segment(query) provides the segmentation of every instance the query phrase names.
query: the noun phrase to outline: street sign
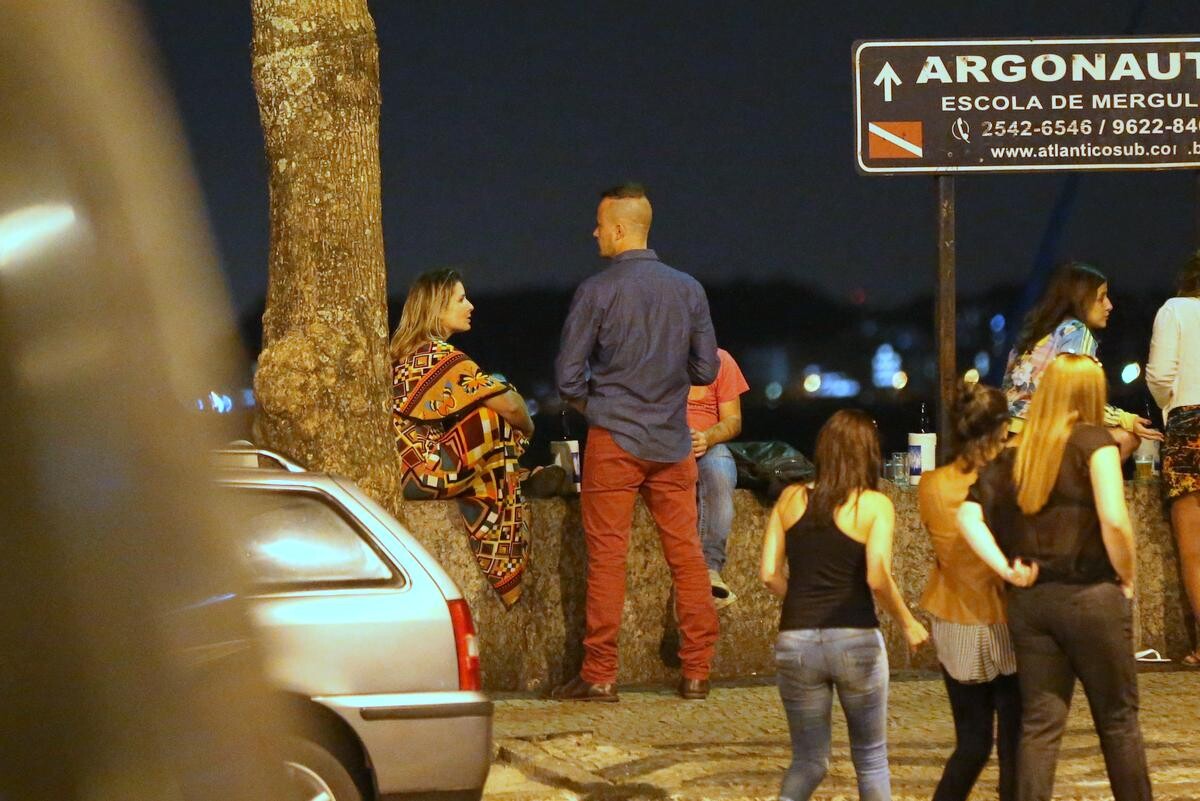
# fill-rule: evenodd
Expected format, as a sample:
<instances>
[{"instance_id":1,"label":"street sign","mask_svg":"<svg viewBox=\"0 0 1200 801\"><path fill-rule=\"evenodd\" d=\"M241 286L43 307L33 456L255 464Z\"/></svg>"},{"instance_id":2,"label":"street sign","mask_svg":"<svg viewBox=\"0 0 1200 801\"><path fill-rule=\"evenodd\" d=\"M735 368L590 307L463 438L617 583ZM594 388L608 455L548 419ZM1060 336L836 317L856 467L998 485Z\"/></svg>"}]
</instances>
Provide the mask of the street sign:
<instances>
[{"instance_id":1,"label":"street sign","mask_svg":"<svg viewBox=\"0 0 1200 801\"><path fill-rule=\"evenodd\" d=\"M858 41L852 46L857 169L864 174L938 173L1073 170L1200 169L1200 37L1127 37L1105 38L896 41Z\"/></svg>"}]
</instances>

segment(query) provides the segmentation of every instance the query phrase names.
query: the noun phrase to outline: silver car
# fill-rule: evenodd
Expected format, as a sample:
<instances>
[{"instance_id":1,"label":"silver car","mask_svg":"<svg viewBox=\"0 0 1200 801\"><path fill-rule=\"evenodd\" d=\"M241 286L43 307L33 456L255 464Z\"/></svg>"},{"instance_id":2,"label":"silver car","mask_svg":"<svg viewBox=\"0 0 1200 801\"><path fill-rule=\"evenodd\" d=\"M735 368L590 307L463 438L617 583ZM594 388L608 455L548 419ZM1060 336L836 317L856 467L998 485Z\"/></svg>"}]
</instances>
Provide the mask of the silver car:
<instances>
[{"instance_id":1,"label":"silver car","mask_svg":"<svg viewBox=\"0 0 1200 801\"><path fill-rule=\"evenodd\" d=\"M477 640L469 608L456 584L403 526L347 479L305 470L274 453L239 447L218 451L218 481L236 521L233 536L256 587L251 605L263 652L267 680L283 697L291 733L286 760L290 778L305 798L343 800L412 798L479 799L489 771L492 739L492 703L481 690Z\"/></svg>"}]
</instances>

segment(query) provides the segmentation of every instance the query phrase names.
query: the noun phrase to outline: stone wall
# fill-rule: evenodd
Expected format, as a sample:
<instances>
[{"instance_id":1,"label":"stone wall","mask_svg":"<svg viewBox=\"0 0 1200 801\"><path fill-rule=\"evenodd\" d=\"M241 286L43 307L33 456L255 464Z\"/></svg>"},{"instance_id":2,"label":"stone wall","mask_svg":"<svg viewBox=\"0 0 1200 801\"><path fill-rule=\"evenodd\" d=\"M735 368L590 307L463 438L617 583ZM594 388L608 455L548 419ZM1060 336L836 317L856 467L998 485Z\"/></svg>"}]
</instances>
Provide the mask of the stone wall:
<instances>
[{"instance_id":1,"label":"stone wall","mask_svg":"<svg viewBox=\"0 0 1200 801\"><path fill-rule=\"evenodd\" d=\"M543 690L576 674L582 661L586 557L577 499L533 500L531 531L532 556L522 598L512 610L505 610L474 566L456 508L453 502L416 502L407 504L404 512L414 534L458 582L471 606L480 636L485 686L493 690ZM771 648L779 616L779 603L757 580L762 531L771 507L749 491L736 492L734 528L728 545L728 562L723 575L739 600L720 613L721 632L712 677L722 680L774 673ZM669 604L669 575L652 521L639 500L629 549L627 590L620 644L621 684L668 683L677 680L677 636ZM1159 500L1158 484L1125 485L1137 536L1139 569L1138 648L1151 647L1176 660L1190 649L1192 635L1178 570L1175 546ZM892 572L911 606L919 599L933 555L918 517L915 490L885 486L896 506L897 522ZM910 656L898 629L881 614L892 669L928 669L937 666L931 646Z\"/></svg>"}]
</instances>

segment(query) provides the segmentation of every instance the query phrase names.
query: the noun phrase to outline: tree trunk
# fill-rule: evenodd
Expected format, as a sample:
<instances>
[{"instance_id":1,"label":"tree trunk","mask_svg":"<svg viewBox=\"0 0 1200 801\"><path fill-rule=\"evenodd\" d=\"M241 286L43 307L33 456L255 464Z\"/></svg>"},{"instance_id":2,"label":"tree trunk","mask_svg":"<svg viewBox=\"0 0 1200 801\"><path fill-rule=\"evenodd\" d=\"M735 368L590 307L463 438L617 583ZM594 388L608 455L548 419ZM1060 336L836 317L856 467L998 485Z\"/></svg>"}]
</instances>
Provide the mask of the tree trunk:
<instances>
[{"instance_id":1,"label":"tree trunk","mask_svg":"<svg viewBox=\"0 0 1200 801\"><path fill-rule=\"evenodd\" d=\"M399 460L391 431L386 278L383 252L378 145L380 103L378 53L374 25L365 0L253 0L253 77L263 128L269 172L270 222L269 286L263 322L263 346L254 383L259 407L254 430L261 445L286 454L308 467L349 476L387 508L397 511Z\"/></svg>"}]
</instances>

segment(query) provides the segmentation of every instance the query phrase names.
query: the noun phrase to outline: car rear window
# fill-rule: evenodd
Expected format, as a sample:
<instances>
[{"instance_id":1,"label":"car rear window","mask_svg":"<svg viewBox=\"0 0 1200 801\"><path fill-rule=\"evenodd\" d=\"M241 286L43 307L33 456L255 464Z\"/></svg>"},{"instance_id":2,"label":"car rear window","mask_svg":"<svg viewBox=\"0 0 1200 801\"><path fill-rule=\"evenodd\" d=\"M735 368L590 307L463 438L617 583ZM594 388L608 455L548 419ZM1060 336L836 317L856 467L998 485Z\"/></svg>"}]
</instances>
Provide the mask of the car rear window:
<instances>
[{"instance_id":1,"label":"car rear window","mask_svg":"<svg viewBox=\"0 0 1200 801\"><path fill-rule=\"evenodd\" d=\"M270 586L372 584L392 581L396 575L358 528L331 499L314 492L292 491L230 490L236 497L233 510L237 525L238 551L256 583Z\"/></svg>"}]
</instances>

